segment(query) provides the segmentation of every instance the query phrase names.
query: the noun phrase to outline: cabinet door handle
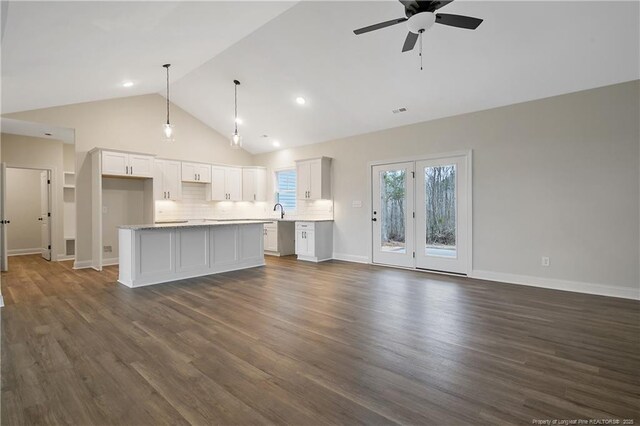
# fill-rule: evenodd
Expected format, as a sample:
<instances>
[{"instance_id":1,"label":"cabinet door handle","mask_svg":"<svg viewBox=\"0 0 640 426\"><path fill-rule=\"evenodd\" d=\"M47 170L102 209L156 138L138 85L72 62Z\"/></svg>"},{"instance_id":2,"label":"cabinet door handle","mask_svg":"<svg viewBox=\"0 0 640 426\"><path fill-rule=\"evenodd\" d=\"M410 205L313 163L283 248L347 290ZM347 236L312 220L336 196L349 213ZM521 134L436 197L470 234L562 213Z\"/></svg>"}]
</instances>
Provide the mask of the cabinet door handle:
<instances>
[{"instance_id":1,"label":"cabinet door handle","mask_svg":"<svg viewBox=\"0 0 640 426\"><path fill-rule=\"evenodd\" d=\"M129 174L128 170L128 166L125 166L125 174Z\"/></svg>"},{"instance_id":2,"label":"cabinet door handle","mask_svg":"<svg viewBox=\"0 0 640 426\"><path fill-rule=\"evenodd\" d=\"M131 173L129 174L133 175L133 166L130 166L130 171Z\"/></svg>"},{"instance_id":3,"label":"cabinet door handle","mask_svg":"<svg viewBox=\"0 0 640 426\"><path fill-rule=\"evenodd\" d=\"M167 197L166 196L166 192L167 191L163 192L163 198L166 199Z\"/></svg>"},{"instance_id":4,"label":"cabinet door handle","mask_svg":"<svg viewBox=\"0 0 640 426\"><path fill-rule=\"evenodd\" d=\"M167 198L170 198L170 192L169 191L167 192L168 196Z\"/></svg>"}]
</instances>

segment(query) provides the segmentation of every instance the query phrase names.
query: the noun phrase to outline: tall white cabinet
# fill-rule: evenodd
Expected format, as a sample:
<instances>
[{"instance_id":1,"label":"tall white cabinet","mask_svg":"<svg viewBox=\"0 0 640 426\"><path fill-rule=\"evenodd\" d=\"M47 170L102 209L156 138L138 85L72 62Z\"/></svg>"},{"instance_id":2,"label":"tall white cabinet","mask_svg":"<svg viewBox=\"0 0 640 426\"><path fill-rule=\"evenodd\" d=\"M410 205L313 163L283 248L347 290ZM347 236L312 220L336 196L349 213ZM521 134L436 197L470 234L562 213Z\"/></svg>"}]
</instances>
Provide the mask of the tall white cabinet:
<instances>
[{"instance_id":1,"label":"tall white cabinet","mask_svg":"<svg viewBox=\"0 0 640 426\"><path fill-rule=\"evenodd\" d=\"M297 198L301 200L308 200L331 199L331 158L325 157L315 158L296 161L297 181Z\"/></svg>"},{"instance_id":2,"label":"tall white cabinet","mask_svg":"<svg viewBox=\"0 0 640 426\"><path fill-rule=\"evenodd\" d=\"M92 180L91 179L92 203L92 246L91 267L99 271L106 265L118 263L117 226L139 223L154 223L154 206L153 179L155 170L154 165L154 156L145 154L95 148L90 151ZM128 220L135 223L126 223Z\"/></svg>"}]
</instances>

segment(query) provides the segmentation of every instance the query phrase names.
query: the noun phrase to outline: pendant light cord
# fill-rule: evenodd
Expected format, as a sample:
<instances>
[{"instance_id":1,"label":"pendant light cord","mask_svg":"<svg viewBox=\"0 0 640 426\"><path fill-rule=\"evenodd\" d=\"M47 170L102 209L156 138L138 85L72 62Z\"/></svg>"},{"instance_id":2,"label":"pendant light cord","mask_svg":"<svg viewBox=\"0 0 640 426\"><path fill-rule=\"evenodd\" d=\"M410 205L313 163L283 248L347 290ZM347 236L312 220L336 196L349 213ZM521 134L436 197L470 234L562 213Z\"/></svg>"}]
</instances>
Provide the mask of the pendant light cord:
<instances>
[{"instance_id":1,"label":"pendant light cord","mask_svg":"<svg viewBox=\"0 0 640 426\"><path fill-rule=\"evenodd\" d=\"M170 111L169 90L169 70L170 64L166 64L162 66L166 68L166 87L167 99L166 103L167 107L167 123L165 124L170 124Z\"/></svg>"},{"instance_id":2,"label":"pendant light cord","mask_svg":"<svg viewBox=\"0 0 640 426\"><path fill-rule=\"evenodd\" d=\"M238 133L237 128L237 83L234 82L234 95L235 103L234 116L235 134L237 134Z\"/></svg>"}]
</instances>

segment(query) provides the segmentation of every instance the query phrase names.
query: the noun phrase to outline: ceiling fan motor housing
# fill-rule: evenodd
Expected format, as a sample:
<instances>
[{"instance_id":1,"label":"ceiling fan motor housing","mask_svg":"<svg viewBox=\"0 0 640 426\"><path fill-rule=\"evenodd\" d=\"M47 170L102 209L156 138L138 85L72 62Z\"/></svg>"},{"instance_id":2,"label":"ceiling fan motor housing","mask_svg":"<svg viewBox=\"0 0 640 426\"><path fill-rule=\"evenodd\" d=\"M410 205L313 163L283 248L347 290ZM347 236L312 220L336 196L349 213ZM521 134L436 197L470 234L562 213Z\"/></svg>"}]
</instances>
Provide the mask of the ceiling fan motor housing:
<instances>
[{"instance_id":1,"label":"ceiling fan motor housing","mask_svg":"<svg viewBox=\"0 0 640 426\"><path fill-rule=\"evenodd\" d=\"M435 14L431 12L422 12L414 15L409 18L407 22L407 26L410 32L417 34L421 33L431 28L435 22L436 18Z\"/></svg>"}]
</instances>

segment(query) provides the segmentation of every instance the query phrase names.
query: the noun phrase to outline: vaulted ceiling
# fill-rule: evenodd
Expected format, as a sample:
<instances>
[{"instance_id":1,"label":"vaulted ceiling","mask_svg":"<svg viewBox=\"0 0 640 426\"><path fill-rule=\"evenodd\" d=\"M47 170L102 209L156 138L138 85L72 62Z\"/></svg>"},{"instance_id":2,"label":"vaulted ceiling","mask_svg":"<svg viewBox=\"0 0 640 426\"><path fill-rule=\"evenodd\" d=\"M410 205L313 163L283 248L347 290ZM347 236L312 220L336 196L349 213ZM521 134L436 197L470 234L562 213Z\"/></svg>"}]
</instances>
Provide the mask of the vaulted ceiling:
<instances>
[{"instance_id":1,"label":"vaulted ceiling","mask_svg":"<svg viewBox=\"0 0 640 426\"><path fill-rule=\"evenodd\" d=\"M275 149L272 143L277 138L283 148L318 142L443 117L567 93L640 78L640 6L638 2L585 2L467 1L457 0L440 11L484 18L484 23L474 31L436 25L424 35L424 70L420 71L417 51L400 53L407 30L403 24L355 37L352 29L403 16L403 6L397 1L310 2L151 2L81 2L10 3L5 36L2 43L2 108L8 112L153 92L164 94L164 76L161 63L172 62L171 101L225 135L233 131L233 79L240 79L239 102L240 129L247 150L256 153ZM120 83L129 79L136 84L127 90ZM308 101L303 107L294 102L299 95ZM394 115L391 110L403 107L408 111Z\"/></svg>"}]
</instances>

